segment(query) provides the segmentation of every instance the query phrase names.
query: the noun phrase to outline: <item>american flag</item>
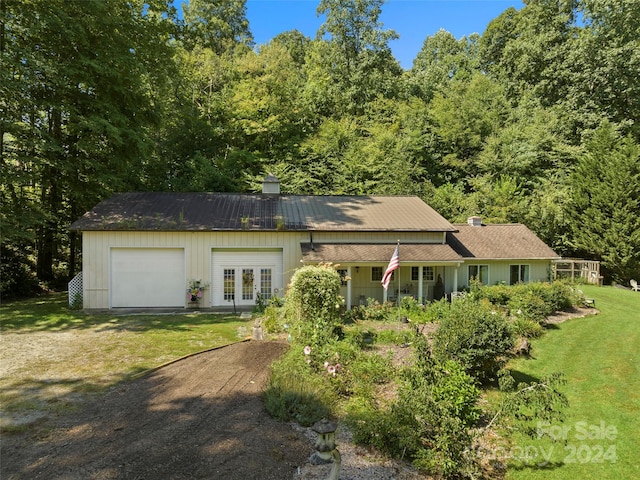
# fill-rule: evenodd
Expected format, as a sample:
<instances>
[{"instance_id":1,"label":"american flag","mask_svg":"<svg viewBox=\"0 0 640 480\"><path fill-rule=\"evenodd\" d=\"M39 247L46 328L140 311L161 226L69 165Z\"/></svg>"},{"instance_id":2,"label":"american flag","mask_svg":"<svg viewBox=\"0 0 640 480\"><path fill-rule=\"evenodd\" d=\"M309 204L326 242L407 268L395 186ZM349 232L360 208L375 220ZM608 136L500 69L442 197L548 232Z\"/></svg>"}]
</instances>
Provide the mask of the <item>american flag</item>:
<instances>
[{"instance_id":1,"label":"american flag","mask_svg":"<svg viewBox=\"0 0 640 480\"><path fill-rule=\"evenodd\" d=\"M399 268L399 244L395 249L395 250L391 258L387 268L382 278L381 283L385 290L387 290L392 277L393 271Z\"/></svg>"}]
</instances>

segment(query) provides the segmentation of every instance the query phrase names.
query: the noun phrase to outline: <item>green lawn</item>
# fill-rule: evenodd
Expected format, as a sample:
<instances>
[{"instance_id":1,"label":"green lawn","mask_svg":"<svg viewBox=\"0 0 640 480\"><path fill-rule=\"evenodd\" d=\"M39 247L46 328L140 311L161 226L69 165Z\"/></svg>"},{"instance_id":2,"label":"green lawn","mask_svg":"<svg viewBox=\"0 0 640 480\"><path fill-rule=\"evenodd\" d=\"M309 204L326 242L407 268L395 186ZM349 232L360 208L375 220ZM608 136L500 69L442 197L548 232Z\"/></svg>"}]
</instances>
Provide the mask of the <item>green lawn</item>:
<instances>
[{"instance_id":1,"label":"green lawn","mask_svg":"<svg viewBox=\"0 0 640 480\"><path fill-rule=\"evenodd\" d=\"M565 422L545 427L558 441L520 437L516 439L517 444L509 450L510 455L518 458L509 469L508 479L623 479L640 478L640 293L611 287L583 286L585 296L594 299L599 314L567 321L551 328L539 339L533 342L532 359L520 359L509 364L512 369L537 379L552 372L561 371L565 373L568 382L564 390L570 403ZM546 457L551 451L550 463L544 465Z\"/></svg>"},{"instance_id":2,"label":"green lawn","mask_svg":"<svg viewBox=\"0 0 640 480\"><path fill-rule=\"evenodd\" d=\"M236 316L195 313L152 315L138 315L88 314L68 308L66 294L52 294L40 298L6 304L0 307L0 406L0 426L3 430L22 429L29 419L39 419L75 407L81 394L99 391L147 370L189 354L233 343L251 336L254 321Z\"/></svg>"}]
</instances>

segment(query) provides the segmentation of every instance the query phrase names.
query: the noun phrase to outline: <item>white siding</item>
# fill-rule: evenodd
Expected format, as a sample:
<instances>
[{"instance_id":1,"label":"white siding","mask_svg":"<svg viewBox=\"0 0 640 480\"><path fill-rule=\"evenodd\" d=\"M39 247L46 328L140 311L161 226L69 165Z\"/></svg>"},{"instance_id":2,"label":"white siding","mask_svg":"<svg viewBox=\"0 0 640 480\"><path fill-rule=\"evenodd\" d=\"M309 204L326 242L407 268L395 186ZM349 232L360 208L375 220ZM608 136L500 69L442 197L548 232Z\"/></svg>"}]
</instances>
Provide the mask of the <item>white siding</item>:
<instances>
[{"instance_id":1,"label":"white siding","mask_svg":"<svg viewBox=\"0 0 640 480\"><path fill-rule=\"evenodd\" d=\"M212 250L218 248L276 248L282 250L282 286L286 287L295 269L299 268L301 255L300 243L308 240L308 234L292 232L126 232L103 232L85 231L83 235L83 272L87 276L83 286L84 307L88 309L106 309L110 307L110 289L109 252L112 247L160 247L183 248L185 256L185 266L184 283L180 289L185 299L188 279L200 279L204 282L211 282L212 277L211 262ZM202 307L211 307L212 291L206 291L203 300Z\"/></svg>"}]
</instances>

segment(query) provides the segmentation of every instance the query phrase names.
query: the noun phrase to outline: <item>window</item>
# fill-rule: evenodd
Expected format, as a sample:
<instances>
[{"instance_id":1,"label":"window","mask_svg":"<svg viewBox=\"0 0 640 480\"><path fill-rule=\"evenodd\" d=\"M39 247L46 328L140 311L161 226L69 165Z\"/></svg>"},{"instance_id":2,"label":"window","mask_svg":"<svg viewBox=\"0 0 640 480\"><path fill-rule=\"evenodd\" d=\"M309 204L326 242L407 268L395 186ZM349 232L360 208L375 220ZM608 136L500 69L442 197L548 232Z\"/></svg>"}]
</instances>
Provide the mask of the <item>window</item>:
<instances>
[{"instance_id":1,"label":"window","mask_svg":"<svg viewBox=\"0 0 640 480\"><path fill-rule=\"evenodd\" d=\"M371 272L371 281L374 282L379 282L382 280L383 272L383 267L372 267Z\"/></svg>"},{"instance_id":2,"label":"window","mask_svg":"<svg viewBox=\"0 0 640 480\"><path fill-rule=\"evenodd\" d=\"M254 288L254 276L253 269L249 268L242 268L242 300L253 300Z\"/></svg>"},{"instance_id":3,"label":"window","mask_svg":"<svg viewBox=\"0 0 640 480\"><path fill-rule=\"evenodd\" d=\"M224 269L223 276L223 297L225 301L231 301L234 299L235 285L235 269Z\"/></svg>"},{"instance_id":4,"label":"window","mask_svg":"<svg viewBox=\"0 0 640 480\"><path fill-rule=\"evenodd\" d=\"M348 270L346 269L338 269L337 271L340 276L341 280L341 285L343 286L347 286L347 281L346 279L348 275Z\"/></svg>"},{"instance_id":5,"label":"window","mask_svg":"<svg viewBox=\"0 0 640 480\"><path fill-rule=\"evenodd\" d=\"M489 269L488 265L469 265L468 270L469 284L473 280L478 281L485 285L489 284L488 283L488 273Z\"/></svg>"},{"instance_id":6,"label":"window","mask_svg":"<svg viewBox=\"0 0 640 480\"><path fill-rule=\"evenodd\" d=\"M513 285L517 283L523 283L529 281L529 265L510 265L510 284Z\"/></svg>"},{"instance_id":7,"label":"window","mask_svg":"<svg viewBox=\"0 0 640 480\"><path fill-rule=\"evenodd\" d=\"M434 267L430 266L425 266L427 267L423 267L423 272L422 276L424 281L434 281ZM419 281L419 267L411 267L411 281Z\"/></svg>"},{"instance_id":8,"label":"window","mask_svg":"<svg viewBox=\"0 0 640 480\"><path fill-rule=\"evenodd\" d=\"M260 292L263 299L270 299L272 296L272 268L262 268L260 271L260 279L261 281Z\"/></svg>"}]
</instances>

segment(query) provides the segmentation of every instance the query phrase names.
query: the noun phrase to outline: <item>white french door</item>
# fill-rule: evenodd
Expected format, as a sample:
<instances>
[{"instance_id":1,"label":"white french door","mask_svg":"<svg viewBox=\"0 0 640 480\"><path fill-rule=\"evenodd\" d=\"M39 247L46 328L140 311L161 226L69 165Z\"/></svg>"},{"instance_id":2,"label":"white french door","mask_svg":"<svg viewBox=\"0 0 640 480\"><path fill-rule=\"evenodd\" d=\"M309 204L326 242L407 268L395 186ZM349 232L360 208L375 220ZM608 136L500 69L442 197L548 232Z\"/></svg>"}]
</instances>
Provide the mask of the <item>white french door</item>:
<instances>
[{"instance_id":1,"label":"white french door","mask_svg":"<svg viewBox=\"0 0 640 480\"><path fill-rule=\"evenodd\" d=\"M260 295L265 301L278 294L282 288L282 250L262 250L258 251L245 249L213 249L212 256L212 305L229 306L234 304L238 306L255 306Z\"/></svg>"},{"instance_id":2,"label":"white french door","mask_svg":"<svg viewBox=\"0 0 640 480\"><path fill-rule=\"evenodd\" d=\"M259 295L265 300L270 299L273 295L273 267L239 267L235 268L223 268L223 301L228 302L235 303L235 305L255 305Z\"/></svg>"}]
</instances>

